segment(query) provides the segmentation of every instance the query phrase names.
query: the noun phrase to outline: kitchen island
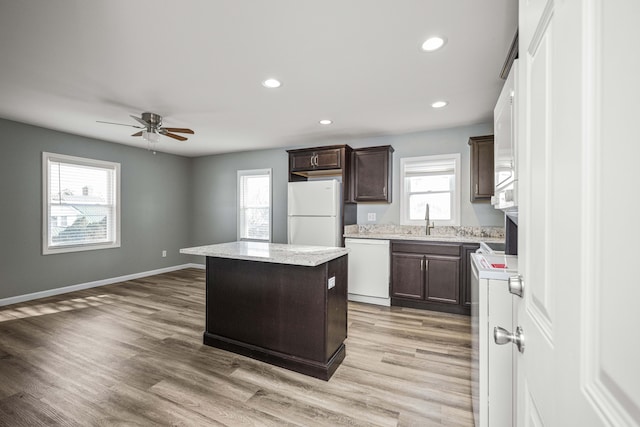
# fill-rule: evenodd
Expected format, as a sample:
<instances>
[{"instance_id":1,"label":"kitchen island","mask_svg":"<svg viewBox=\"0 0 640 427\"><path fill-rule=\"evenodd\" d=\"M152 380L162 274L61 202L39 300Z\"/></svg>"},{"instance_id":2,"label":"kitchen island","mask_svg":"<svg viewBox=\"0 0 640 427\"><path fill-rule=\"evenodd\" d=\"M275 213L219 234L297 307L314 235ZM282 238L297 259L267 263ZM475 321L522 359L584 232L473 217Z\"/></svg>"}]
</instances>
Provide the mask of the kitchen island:
<instances>
[{"instance_id":1,"label":"kitchen island","mask_svg":"<svg viewBox=\"0 0 640 427\"><path fill-rule=\"evenodd\" d=\"M231 242L220 244L181 249L180 253L206 256L206 314L204 344L226 350L321 379L328 380L345 357L344 341L347 333L347 249L251 242Z\"/></svg>"}]
</instances>

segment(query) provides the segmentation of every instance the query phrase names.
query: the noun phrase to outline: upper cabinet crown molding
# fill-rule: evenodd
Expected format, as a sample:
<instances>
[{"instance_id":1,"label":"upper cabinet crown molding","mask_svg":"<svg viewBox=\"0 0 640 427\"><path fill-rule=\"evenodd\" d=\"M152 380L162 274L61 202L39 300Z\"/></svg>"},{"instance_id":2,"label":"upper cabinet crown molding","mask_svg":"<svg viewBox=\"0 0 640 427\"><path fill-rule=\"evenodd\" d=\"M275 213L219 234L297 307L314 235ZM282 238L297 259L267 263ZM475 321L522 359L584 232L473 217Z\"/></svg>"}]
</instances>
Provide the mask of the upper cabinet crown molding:
<instances>
[{"instance_id":1,"label":"upper cabinet crown molding","mask_svg":"<svg viewBox=\"0 0 640 427\"><path fill-rule=\"evenodd\" d=\"M499 77L505 80L509 77L508 76L514 62L519 56L519 33L517 28L515 34L504 64Z\"/></svg>"}]
</instances>

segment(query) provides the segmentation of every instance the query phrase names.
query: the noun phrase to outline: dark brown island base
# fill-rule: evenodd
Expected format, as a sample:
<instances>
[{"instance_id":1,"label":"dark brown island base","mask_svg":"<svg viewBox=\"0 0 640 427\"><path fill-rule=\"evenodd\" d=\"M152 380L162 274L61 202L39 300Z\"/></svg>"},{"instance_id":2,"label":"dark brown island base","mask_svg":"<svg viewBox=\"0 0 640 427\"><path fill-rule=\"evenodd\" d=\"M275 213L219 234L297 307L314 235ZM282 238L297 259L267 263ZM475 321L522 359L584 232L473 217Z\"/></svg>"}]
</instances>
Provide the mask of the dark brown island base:
<instances>
[{"instance_id":1,"label":"dark brown island base","mask_svg":"<svg viewBox=\"0 0 640 427\"><path fill-rule=\"evenodd\" d=\"M345 356L345 341L347 333L347 249L249 242L232 242L221 244L182 249L181 253L206 256L206 329L204 333L204 344L229 351L324 380L329 380Z\"/></svg>"}]
</instances>

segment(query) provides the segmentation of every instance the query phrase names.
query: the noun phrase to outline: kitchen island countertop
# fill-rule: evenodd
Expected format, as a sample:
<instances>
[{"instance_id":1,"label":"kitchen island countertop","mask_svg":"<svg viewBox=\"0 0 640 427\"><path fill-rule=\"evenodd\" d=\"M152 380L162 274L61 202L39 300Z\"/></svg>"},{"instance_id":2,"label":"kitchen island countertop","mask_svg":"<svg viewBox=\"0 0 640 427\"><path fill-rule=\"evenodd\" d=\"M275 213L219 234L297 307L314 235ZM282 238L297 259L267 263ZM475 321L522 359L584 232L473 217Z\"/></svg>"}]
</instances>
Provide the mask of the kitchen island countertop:
<instances>
[{"instance_id":1,"label":"kitchen island countertop","mask_svg":"<svg viewBox=\"0 0 640 427\"><path fill-rule=\"evenodd\" d=\"M192 255L263 262L314 267L347 254L348 250L344 248L280 244L261 242L238 241L180 249L180 253Z\"/></svg>"}]
</instances>

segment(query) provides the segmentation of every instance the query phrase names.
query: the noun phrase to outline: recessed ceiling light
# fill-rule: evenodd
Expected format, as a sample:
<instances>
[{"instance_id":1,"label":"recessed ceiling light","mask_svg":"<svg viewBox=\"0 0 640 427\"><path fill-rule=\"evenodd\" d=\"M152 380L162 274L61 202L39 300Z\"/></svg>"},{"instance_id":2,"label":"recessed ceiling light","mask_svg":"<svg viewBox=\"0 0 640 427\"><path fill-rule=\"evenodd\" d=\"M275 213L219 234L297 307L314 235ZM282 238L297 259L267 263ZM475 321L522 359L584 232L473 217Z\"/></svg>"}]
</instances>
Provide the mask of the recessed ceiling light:
<instances>
[{"instance_id":1,"label":"recessed ceiling light","mask_svg":"<svg viewBox=\"0 0 640 427\"><path fill-rule=\"evenodd\" d=\"M277 88L281 86L281 82L278 80L271 78L264 80L262 83L263 86L267 88Z\"/></svg>"},{"instance_id":2,"label":"recessed ceiling light","mask_svg":"<svg viewBox=\"0 0 640 427\"><path fill-rule=\"evenodd\" d=\"M328 125L333 123L332 120L327 119L323 119L318 122L323 125Z\"/></svg>"},{"instance_id":3,"label":"recessed ceiling light","mask_svg":"<svg viewBox=\"0 0 640 427\"><path fill-rule=\"evenodd\" d=\"M431 37L425 41L422 45L422 50L430 52L433 51L440 49L445 43L445 39L440 37L435 36L437 37Z\"/></svg>"},{"instance_id":4,"label":"recessed ceiling light","mask_svg":"<svg viewBox=\"0 0 640 427\"><path fill-rule=\"evenodd\" d=\"M432 107L437 109L438 108L442 108L449 104L445 101L437 101L431 104Z\"/></svg>"}]
</instances>

